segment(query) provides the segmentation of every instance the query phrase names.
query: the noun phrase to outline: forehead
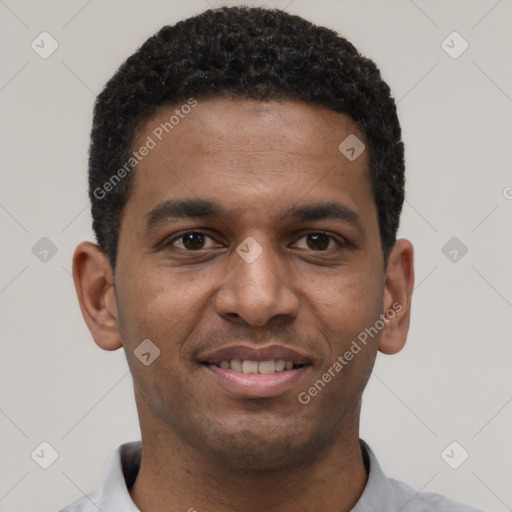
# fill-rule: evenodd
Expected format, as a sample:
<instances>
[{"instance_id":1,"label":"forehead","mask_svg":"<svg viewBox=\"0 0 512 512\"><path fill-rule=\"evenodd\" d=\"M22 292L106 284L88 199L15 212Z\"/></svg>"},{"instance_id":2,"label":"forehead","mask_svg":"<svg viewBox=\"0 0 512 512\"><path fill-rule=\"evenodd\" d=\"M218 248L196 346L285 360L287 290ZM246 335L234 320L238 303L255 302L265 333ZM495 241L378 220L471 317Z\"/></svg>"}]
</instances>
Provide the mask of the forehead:
<instances>
[{"instance_id":1,"label":"forehead","mask_svg":"<svg viewBox=\"0 0 512 512\"><path fill-rule=\"evenodd\" d=\"M169 149L178 147L205 152L229 151L234 152L255 152L284 150L289 153L323 156L326 147L337 150L341 133L356 133L360 139L365 139L354 123L348 116L334 112L321 106L294 101L255 101L243 99L215 98L204 100L194 100L197 106L189 107L187 102L170 107L163 107L150 119L144 123L138 134L137 142L142 142L146 135L151 134L157 143L162 143Z\"/></svg>"},{"instance_id":2,"label":"forehead","mask_svg":"<svg viewBox=\"0 0 512 512\"><path fill-rule=\"evenodd\" d=\"M307 198L313 202L341 200L344 205L354 210L367 208L372 214L373 204L368 168L368 156L365 150L356 160L350 160L340 152L339 145L348 137L355 137L363 143L364 137L350 118L319 106L290 101L272 101L266 102L224 98L215 98L190 102L162 108L141 126L134 144L133 150L150 145L151 149L137 164L126 214L141 217L157 204L167 199L186 198L214 200L230 207L224 211L230 211L239 219L248 217L249 210L269 218Z\"/></svg>"}]
</instances>

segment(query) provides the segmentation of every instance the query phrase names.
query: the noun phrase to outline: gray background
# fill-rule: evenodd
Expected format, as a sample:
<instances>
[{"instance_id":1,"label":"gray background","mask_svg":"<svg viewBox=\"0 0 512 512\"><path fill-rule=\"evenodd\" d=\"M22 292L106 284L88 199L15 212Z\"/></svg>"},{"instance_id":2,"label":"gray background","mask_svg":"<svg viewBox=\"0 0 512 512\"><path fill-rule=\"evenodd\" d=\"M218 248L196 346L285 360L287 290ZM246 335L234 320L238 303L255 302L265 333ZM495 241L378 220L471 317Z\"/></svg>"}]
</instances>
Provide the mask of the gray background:
<instances>
[{"instance_id":1,"label":"gray background","mask_svg":"<svg viewBox=\"0 0 512 512\"><path fill-rule=\"evenodd\" d=\"M280 7L337 30L379 65L396 98L406 146L408 182L400 235L411 239L416 249L416 276L411 330L406 348L396 356L380 356L363 400L362 435L371 445L388 475L408 482L418 490L440 492L490 511L512 510L512 396L511 371L512 245L510 230L512 186L511 167L511 1L420 1L266 1L267 5ZM115 447L140 436L129 374L123 352L106 353L96 347L81 317L70 273L72 251L82 239L93 240L86 190L87 148L94 97L123 60L160 27L221 3L214 1L28 1L0 0L1 40L1 163L0 222L2 233L0 260L0 511L52 511L98 486ZM45 471L30 456L43 440L51 444L60 456ZM30 46L43 30L49 32L60 47L44 60ZM469 43L469 48L456 59L448 55L440 44L455 30ZM469 249L465 256L457 246L457 261L451 261L441 249L455 236ZM458 469L451 469L440 454L454 440L462 447L449 452L451 464L459 462L463 448L470 456ZM51 240L58 252L45 254L43 236ZM452 37L445 44L460 52L462 42Z\"/></svg>"}]
</instances>

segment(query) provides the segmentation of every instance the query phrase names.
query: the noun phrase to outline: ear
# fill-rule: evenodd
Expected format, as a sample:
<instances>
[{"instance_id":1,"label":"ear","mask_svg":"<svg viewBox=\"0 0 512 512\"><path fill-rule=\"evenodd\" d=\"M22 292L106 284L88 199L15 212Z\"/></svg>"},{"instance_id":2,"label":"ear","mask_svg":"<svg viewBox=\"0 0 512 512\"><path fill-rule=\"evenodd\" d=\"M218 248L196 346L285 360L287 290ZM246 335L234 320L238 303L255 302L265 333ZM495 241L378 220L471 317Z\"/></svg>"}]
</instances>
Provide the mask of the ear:
<instances>
[{"instance_id":1,"label":"ear","mask_svg":"<svg viewBox=\"0 0 512 512\"><path fill-rule=\"evenodd\" d=\"M383 304L384 308L385 325L378 347L379 351L385 354L394 354L400 351L406 342L410 322L411 300L414 282L413 246L407 239L400 239L395 244L389 256L386 271L386 279Z\"/></svg>"},{"instance_id":2,"label":"ear","mask_svg":"<svg viewBox=\"0 0 512 512\"><path fill-rule=\"evenodd\" d=\"M118 327L116 299L113 284L113 273L108 259L98 246L89 242L82 242L75 250L73 258L73 278L82 314L96 344L104 350L116 350L122 346L122 342Z\"/></svg>"}]
</instances>

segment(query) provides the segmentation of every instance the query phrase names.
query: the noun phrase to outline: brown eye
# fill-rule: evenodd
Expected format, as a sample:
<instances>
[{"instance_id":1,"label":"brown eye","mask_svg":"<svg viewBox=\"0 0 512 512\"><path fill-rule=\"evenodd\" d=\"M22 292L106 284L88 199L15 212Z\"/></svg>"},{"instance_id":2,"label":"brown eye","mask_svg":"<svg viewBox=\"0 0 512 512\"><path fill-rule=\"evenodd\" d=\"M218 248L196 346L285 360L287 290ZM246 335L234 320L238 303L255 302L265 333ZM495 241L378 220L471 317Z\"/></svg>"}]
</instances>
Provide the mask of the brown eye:
<instances>
[{"instance_id":1,"label":"brown eye","mask_svg":"<svg viewBox=\"0 0 512 512\"><path fill-rule=\"evenodd\" d=\"M172 240L169 244L175 247L189 251L195 251L215 247L217 246L211 237L202 232L194 231L184 233L177 237ZM210 241L210 245L207 245L209 239Z\"/></svg>"},{"instance_id":2,"label":"brown eye","mask_svg":"<svg viewBox=\"0 0 512 512\"><path fill-rule=\"evenodd\" d=\"M200 233L189 233L182 236L183 246L189 250L197 250L202 248L204 244L205 238L204 234Z\"/></svg>"},{"instance_id":3,"label":"brown eye","mask_svg":"<svg viewBox=\"0 0 512 512\"><path fill-rule=\"evenodd\" d=\"M315 250L326 250L329 246L330 240L329 236L322 233L315 233L307 235L307 244L310 249Z\"/></svg>"},{"instance_id":4,"label":"brown eye","mask_svg":"<svg viewBox=\"0 0 512 512\"><path fill-rule=\"evenodd\" d=\"M322 232L311 232L304 236L296 243L296 247L303 249L317 251L324 251L335 248L331 245L334 244L340 246L341 244L334 237Z\"/></svg>"}]
</instances>

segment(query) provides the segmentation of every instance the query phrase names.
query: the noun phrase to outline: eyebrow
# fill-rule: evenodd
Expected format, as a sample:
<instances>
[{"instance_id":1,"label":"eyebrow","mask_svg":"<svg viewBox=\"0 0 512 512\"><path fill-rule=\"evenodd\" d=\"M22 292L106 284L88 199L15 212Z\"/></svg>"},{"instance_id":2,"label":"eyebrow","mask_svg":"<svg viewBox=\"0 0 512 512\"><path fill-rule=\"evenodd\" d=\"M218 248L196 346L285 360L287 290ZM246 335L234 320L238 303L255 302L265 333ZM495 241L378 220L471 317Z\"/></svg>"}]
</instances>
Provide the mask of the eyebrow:
<instances>
[{"instance_id":1,"label":"eyebrow","mask_svg":"<svg viewBox=\"0 0 512 512\"><path fill-rule=\"evenodd\" d=\"M354 211L348 207L340 203L335 202L319 203L315 203L303 205L296 205L291 207L287 212L286 217L296 218L302 221L329 220L327 219L342 221L342 222L355 225L360 226L361 222L360 216Z\"/></svg>"},{"instance_id":2,"label":"eyebrow","mask_svg":"<svg viewBox=\"0 0 512 512\"><path fill-rule=\"evenodd\" d=\"M227 214L221 203L209 200L188 198L190 199L171 200L167 200L159 204L146 215L146 231L160 224L174 221L180 218L217 218ZM320 202L302 205L295 205L289 208L283 218L296 219L302 221L311 221L331 219L361 227L361 218L356 212L341 203L333 202Z\"/></svg>"},{"instance_id":3,"label":"eyebrow","mask_svg":"<svg viewBox=\"0 0 512 512\"><path fill-rule=\"evenodd\" d=\"M146 231L159 224L166 222L175 220L179 218L197 218L220 217L223 213L223 208L221 204L213 201L201 199L183 199L179 200L166 200L158 205L146 215Z\"/></svg>"}]
</instances>

